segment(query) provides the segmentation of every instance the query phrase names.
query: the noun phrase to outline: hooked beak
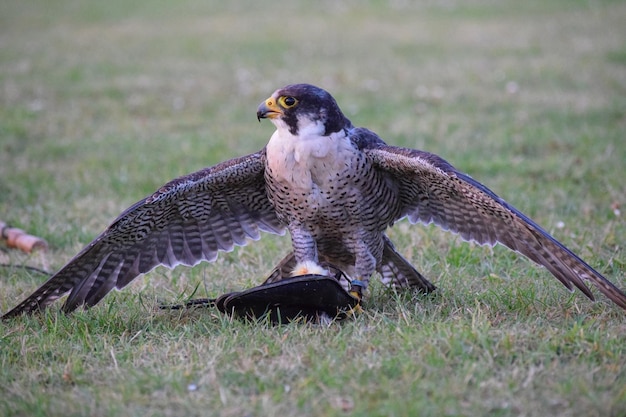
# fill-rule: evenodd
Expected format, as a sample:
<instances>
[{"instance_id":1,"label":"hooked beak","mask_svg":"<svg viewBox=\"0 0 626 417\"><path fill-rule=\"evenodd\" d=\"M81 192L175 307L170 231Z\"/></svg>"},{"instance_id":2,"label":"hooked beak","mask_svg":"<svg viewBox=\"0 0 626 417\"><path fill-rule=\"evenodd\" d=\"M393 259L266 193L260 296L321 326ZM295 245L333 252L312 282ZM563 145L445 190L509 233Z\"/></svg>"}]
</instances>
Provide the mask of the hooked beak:
<instances>
[{"instance_id":1,"label":"hooked beak","mask_svg":"<svg viewBox=\"0 0 626 417\"><path fill-rule=\"evenodd\" d=\"M263 118L273 119L283 114L283 112L273 97L271 97L266 100L260 104L257 110L257 118L259 121Z\"/></svg>"}]
</instances>

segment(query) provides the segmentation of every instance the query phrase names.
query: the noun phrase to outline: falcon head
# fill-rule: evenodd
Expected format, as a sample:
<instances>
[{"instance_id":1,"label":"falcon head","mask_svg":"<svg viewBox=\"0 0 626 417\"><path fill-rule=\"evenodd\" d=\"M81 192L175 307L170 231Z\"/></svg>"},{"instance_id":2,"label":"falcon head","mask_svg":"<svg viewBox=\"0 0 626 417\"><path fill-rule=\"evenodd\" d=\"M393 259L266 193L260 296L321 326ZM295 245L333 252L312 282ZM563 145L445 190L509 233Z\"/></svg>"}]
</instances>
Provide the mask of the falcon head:
<instances>
[{"instance_id":1,"label":"falcon head","mask_svg":"<svg viewBox=\"0 0 626 417\"><path fill-rule=\"evenodd\" d=\"M318 87L307 84L292 84L275 91L270 97L260 104L257 110L257 119L268 118L279 130L286 129L295 137L303 132L314 132L320 135L326 136L343 129L351 127L351 123L342 113L333 97L326 91Z\"/></svg>"}]
</instances>

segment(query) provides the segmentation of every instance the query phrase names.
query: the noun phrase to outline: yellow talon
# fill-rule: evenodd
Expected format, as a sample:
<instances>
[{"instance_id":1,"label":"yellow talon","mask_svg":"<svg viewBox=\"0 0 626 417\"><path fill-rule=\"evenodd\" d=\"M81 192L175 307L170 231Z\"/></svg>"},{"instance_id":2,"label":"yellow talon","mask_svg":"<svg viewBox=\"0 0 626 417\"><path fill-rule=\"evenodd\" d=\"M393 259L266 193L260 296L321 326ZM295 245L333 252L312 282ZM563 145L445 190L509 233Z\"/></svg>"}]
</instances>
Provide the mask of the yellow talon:
<instances>
[{"instance_id":1,"label":"yellow talon","mask_svg":"<svg viewBox=\"0 0 626 417\"><path fill-rule=\"evenodd\" d=\"M346 311L346 316L349 317L355 316L358 314L360 314L364 312L359 300L359 303L353 307Z\"/></svg>"}]
</instances>

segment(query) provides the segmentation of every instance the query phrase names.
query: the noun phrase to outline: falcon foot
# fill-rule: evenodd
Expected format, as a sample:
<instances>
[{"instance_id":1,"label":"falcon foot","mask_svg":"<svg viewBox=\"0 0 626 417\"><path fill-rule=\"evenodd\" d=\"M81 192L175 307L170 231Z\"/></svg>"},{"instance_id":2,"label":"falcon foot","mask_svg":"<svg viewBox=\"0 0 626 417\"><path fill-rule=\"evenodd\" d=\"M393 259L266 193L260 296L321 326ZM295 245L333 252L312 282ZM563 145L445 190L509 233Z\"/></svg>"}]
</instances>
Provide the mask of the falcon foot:
<instances>
[{"instance_id":1,"label":"falcon foot","mask_svg":"<svg viewBox=\"0 0 626 417\"><path fill-rule=\"evenodd\" d=\"M309 274L290 278L286 278L276 282L266 284L240 292L227 293L215 299L199 299L191 300L184 304L169 306L159 306L164 309L176 309L200 307L216 307L220 312L236 318L247 320L261 320L266 319L273 324L280 324L295 321L300 321L316 323L329 323L335 320L341 320L361 312L361 294L362 284L358 281L352 281L350 292L344 289L339 281L339 277Z\"/></svg>"},{"instance_id":2,"label":"falcon foot","mask_svg":"<svg viewBox=\"0 0 626 417\"><path fill-rule=\"evenodd\" d=\"M355 280L350 281L350 288L348 294L354 298L357 302L355 306L350 309L350 315L355 315L363 312L362 305L363 289L366 285L360 280Z\"/></svg>"}]
</instances>

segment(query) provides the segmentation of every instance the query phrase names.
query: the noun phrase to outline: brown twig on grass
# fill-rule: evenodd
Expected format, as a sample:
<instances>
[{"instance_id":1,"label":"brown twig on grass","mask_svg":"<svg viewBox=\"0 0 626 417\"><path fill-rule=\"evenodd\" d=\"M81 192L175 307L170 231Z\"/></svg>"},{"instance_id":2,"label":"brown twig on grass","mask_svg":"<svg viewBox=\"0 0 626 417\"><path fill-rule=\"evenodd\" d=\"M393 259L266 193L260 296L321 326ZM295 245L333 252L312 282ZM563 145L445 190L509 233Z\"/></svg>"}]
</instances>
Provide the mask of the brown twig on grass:
<instances>
[{"instance_id":1,"label":"brown twig on grass","mask_svg":"<svg viewBox=\"0 0 626 417\"><path fill-rule=\"evenodd\" d=\"M16 248L28 253L30 253L34 250L47 250L48 244L44 239L31 235L20 229L11 227L4 222L0 221L0 240L6 240L8 248Z\"/></svg>"}]
</instances>

